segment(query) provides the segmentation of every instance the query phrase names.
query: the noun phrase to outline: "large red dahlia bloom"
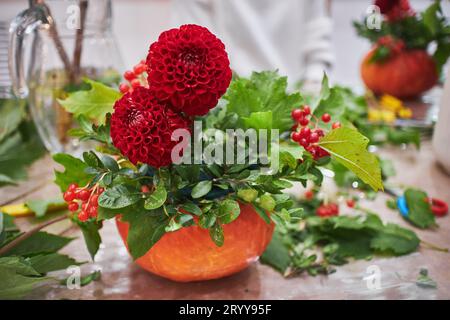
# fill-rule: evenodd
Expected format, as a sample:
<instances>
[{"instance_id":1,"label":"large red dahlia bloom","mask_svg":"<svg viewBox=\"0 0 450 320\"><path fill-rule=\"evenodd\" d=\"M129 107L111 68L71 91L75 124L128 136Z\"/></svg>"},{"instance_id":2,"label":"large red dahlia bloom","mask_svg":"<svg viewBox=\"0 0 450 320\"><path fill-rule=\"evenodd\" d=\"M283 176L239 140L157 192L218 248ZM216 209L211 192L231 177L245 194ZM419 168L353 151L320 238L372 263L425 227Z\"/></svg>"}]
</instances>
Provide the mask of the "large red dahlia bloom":
<instances>
[{"instance_id":1,"label":"large red dahlia bloom","mask_svg":"<svg viewBox=\"0 0 450 320\"><path fill-rule=\"evenodd\" d=\"M180 128L184 128L189 130L190 121L172 110L157 100L149 90L143 87L138 87L131 92L126 94L114 104L114 111L111 117L111 136L113 144L133 163L142 162L157 168L171 164L171 153L172 149L178 142L170 140L173 131Z\"/></svg>"},{"instance_id":2,"label":"large red dahlia bloom","mask_svg":"<svg viewBox=\"0 0 450 320\"><path fill-rule=\"evenodd\" d=\"M206 28L195 25L184 25L177 29L172 29L162 33L157 41L150 46L146 62L148 66L148 81L151 90L160 101L169 101L173 108L190 116L203 115L216 106L219 98L224 94L230 83L232 74L224 44Z\"/></svg>"},{"instance_id":3,"label":"large red dahlia bloom","mask_svg":"<svg viewBox=\"0 0 450 320\"><path fill-rule=\"evenodd\" d=\"M409 16L413 16L415 13L410 5L409 0L376 0L374 4L380 8L381 13L385 15L389 21L397 21Z\"/></svg>"}]
</instances>

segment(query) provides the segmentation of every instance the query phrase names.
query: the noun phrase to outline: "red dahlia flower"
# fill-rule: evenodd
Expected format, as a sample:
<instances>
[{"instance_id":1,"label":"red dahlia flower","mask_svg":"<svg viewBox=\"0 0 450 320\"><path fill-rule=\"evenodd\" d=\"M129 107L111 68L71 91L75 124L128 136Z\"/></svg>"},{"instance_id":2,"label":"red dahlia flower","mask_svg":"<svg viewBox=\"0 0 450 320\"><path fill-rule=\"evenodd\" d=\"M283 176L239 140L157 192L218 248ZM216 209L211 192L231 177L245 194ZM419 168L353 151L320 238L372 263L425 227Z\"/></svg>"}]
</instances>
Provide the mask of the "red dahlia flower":
<instances>
[{"instance_id":1,"label":"red dahlia flower","mask_svg":"<svg viewBox=\"0 0 450 320\"><path fill-rule=\"evenodd\" d=\"M206 28L195 25L184 25L177 29L172 29L162 33L157 41L150 46L146 62L148 66L148 80L150 89L160 101L169 101L173 108L190 116L204 115L211 109L216 106L219 98L224 94L230 83L232 74L224 44Z\"/></svg>"},{"instance_id":2,"label":"red dahlia flower","mask_svg":"<svg viewBox=\"0 0 450 320\"><path fill-rule=\"evenodd\" d=\"M175 141L171 141L172 132L180 128L189 129L190 122L181 115L173 111L165 105L158 101L149 90L143 87L136 87L133 92L125 94L122 98L117 101L114 106L114 111L111 117L111 136L113 144L133 163L142 162L157 168L171 164L171 154L172 148L178 143Z\"/></svg>"},{"instance_id":3,"label":"red dahlia flower","mask_svg":"<svg viewBox=\"0 0 450 320\"><path fill-rule=\"evenodd\" d=\"M376 0L375 5L379 7L382 14L386 15L389 21L397 21L409 16L413 16L415 14L414 10L410 6L409 0Z\"/></svg>"}]
</instances>

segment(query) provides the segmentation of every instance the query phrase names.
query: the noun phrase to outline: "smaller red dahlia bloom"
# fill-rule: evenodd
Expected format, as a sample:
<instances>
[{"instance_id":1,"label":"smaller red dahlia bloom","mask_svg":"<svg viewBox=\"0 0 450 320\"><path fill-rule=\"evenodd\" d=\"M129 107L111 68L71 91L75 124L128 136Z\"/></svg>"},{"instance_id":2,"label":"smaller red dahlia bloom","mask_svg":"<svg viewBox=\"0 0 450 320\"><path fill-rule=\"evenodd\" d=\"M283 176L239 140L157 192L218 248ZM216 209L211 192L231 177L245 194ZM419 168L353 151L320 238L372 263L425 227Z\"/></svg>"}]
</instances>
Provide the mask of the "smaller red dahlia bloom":
<instances>
[{"instance_id":1,"label":"smaller red dahlia bloom","mask_svg":"<svg viewBox=\"0 0 450 320\"><path fill-rule=\"evenodd\" d=\"M111 136L113 144L134 164L140 162L148 164L156 168L172 164L171 155L172 148L178 143L171 140L172 133L177 129L183 128L189 130L190 121L185 118L181 115L173 111L164 104L158 101L148 89L143 87L136 87L133 92L126 93L122 98L117 101L114 106L114 111L111 117Z\"/></svg>"},{"instance_id":2,"label":"smaller red dahlia bloom","mask_svg":"<svg viewBox=\"0 0 450 320\"><path fill-rule=\"evenodd\" d=\"M385 15L389 21L397 21L407 17L415 15L415 13L410 4L408 0L376 0L374 4L380 8L381 13Z\"/></svg>"},{"instance_id":3,"label":"smaller red dahlia bloom","mask_svg":"<svg viewBox=\"0 0 450 320\"><path fill-rule=\"evenodd\" d=\"M158 40L150 46L146 62L148 67L148 81L151 90L160 101L169 101L173 108L190 116L204 115L211 109L216 106L219 99L226 91L230 83L232 74L224 44L206 28L195 25L184 25L179 28L166 31L161 34Z\"/></svg>"}]
</instances>

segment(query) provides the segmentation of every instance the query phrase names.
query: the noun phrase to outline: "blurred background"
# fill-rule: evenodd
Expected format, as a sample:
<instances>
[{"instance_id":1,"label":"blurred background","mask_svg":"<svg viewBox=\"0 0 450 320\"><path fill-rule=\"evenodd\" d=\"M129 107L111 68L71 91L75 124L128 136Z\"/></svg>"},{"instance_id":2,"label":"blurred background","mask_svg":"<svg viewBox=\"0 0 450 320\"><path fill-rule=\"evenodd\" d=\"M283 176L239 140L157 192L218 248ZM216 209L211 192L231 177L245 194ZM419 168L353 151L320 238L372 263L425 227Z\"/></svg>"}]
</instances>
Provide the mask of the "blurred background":
<instances>
[{"instance_id":1,"label":"blurred background","mask_svg":"<svg viewBox=\"0 0 450 320\"><path fill-rule=\"evenodd\" d=\"M131 67L146 55L150 43L154 42L162 31L174 26L172 16L174 0L113 0L113 30L119 45L125 67ZM332 41L335 52L335 64L330 75L333 80L345 85L362 87L359 75L359 68L362 57L371 46L367 40L357 36L352 24L352 20L360 20L364 15L371 1L355 0L333 0L331 12L333 21L333 30ZM0 21L9 21L20 11L28 6L28 0L1 0ZM421 11L431 3L427 0L411 0L411 4L417 11ZM450 16L450 2L444 1L442 5L446 15Z\"/></svg>"}]
</instances>

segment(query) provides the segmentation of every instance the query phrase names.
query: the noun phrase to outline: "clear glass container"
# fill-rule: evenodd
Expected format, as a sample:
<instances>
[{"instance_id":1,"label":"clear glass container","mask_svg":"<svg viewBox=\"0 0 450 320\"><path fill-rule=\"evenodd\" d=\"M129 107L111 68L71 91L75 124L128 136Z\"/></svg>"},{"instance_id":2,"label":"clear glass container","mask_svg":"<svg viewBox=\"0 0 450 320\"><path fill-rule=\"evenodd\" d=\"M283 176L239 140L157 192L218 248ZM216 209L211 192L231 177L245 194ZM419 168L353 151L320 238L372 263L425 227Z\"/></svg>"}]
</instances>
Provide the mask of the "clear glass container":
<instances>
[{"instance_id":1,"label":"clear glass container","mask_svg":"<svg viewBox=\"0 0 450 320\"><path fill-rule=\"evenodd\" d=\"M81 84L83 76L109 84L119 82L119 72L123 69L121 56L112 33L111 23L112 9L110 0L30 0L30 7L18 15L10 25L9 59L10 71L14 92L19 97L28 97L31 113L39 133L46 147L51 153L66 152L77 154L83 150L78 141L67 136L67 131L76 125L73 117L62 108L57 100L65 97L68 91L72 90Z\"/></svg>"}]
</instances>

